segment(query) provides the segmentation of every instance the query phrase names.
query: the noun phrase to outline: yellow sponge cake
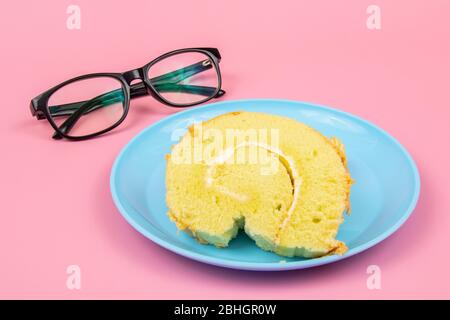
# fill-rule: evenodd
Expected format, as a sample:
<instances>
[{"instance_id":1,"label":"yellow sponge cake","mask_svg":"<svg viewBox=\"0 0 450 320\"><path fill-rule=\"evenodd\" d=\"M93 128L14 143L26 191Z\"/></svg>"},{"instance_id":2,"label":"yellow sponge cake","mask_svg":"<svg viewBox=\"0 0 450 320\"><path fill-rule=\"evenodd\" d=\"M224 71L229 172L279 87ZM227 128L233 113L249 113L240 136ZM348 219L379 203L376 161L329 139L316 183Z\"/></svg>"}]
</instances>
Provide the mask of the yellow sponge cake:
<instances>
[{"instance_id":1,"label":"yellow sponge cake","mask_svg":"<svg viewBox=\"0 0 450 320\"><path fill-rule=\"evenodd\" d=\"M347 170L344 147L336 138L328 139L317 131L295 120L270 114L247 112L233 112L193 125L190 129L174 147L167 159L166 179L168 214L177 227L191 234L200 242L225 247L241 228L263 249L285 256L316 257L335 253L342 254L347 250L345 244L335 239L339 226L343 221L343 213L349 209L349 194L352 181Z\"/></svg>"}]
</instances>

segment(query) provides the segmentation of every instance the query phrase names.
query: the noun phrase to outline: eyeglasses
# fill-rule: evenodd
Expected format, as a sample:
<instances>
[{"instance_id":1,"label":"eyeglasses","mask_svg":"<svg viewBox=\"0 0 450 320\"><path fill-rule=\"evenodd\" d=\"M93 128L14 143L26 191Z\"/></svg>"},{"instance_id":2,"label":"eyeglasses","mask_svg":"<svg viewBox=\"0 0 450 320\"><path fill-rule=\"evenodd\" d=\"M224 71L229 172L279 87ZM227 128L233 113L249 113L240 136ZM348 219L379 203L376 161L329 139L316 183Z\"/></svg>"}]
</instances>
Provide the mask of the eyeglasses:
<instances>
[{"instance_id":1,"label":"eyeglasses","mask_svg":"<svg viewBox=\"0 0 450 320\"><path fill-rule=\"evenodd\" d=\"M30 109L33 116L40 120L47 119L55 131L53 138L58 139L84 140L108 132L121 124L128 114L130 99L150 95L163 104L174 107L187 107L203 103L211 99L220 97L226 92L221 89L221 76L219 66L221 57L217 48L190 48L171 51L157 58L140 68L121 73L97 73L80 76L66 81L48 90L31 100ZM130 84L135 80L141 80L141 82Z\"/></svg>"}]
</instances>

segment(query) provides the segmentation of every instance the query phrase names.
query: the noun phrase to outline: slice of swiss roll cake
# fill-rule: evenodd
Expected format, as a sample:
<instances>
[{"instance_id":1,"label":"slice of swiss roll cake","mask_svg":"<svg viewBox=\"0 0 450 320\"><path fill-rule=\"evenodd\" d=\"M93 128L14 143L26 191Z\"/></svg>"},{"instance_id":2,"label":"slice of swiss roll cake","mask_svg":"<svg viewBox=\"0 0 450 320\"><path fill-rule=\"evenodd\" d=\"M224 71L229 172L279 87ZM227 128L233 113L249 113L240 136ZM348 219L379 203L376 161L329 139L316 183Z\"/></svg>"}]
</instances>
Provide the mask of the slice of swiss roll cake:
<instances>
[{"instance_id":1,"label":"slice of swiss roll cake","mask_svg":"<svg viewBox=\"0 0 450 320\"><path fill-rule=\"evenodd\" d=\"M261 248L284 256L317 257L329 254L343 254L347 249L345 244L335 239L345 211L349 210L349 197L352 180L347 169L344 147L336 138L329 139L310 127L292 119L269 114L249 112L233 112L193 125L173 148L171 154L167 156L166 180L168 213L179 229L186 231L202 243L206 243L225 248L241 229Z\"/></svg>"}]
</instances>

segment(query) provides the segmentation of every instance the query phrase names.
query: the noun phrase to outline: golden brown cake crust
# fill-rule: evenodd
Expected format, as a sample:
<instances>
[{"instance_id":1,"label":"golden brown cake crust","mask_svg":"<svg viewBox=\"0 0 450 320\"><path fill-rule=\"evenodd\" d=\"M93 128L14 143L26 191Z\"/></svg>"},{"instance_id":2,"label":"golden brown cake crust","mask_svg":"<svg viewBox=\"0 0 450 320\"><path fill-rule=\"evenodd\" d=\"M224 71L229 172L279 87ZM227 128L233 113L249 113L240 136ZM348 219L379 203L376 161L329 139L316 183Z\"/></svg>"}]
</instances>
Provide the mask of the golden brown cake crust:
<instances>
[{"instance_id":1,"label":"golden brown cake crust","mask_svg":"<svg viewBox=\"0 0 450 320\"><path fill-rule=\"evenodd\" d=\"M329 142L335 149L337 153L340 157L344 165L347 172L347 190L346 207L345 212L349 215L351 212L350 196L351 186L355 183L354 179L351 178L350 173L348 167L347 156L346 158L345 147L344 145L338 138L334 137L329 138L331 139L327 139Z\"/></svg>"}]
</instances>

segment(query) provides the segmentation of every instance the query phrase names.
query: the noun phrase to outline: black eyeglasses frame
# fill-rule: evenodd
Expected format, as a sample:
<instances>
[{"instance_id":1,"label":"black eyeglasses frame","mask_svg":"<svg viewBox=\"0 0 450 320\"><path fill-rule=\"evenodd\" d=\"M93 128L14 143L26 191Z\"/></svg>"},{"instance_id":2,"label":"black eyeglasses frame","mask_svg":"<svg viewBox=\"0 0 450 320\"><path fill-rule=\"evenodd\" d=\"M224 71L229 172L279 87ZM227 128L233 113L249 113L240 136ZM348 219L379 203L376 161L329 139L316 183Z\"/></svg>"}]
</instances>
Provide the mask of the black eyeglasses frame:
<instances>
[{"instance_id":1,"label":"black eyeglasses frame","mask_svg":"<svg viewBox=\"0 0 450 320\"><path fill-rule=\"evenodd\" d=\"M46 118L55 131L54 139L84 140L98 136L112 130L121 124L127 116L131 99L148 95L160 102L171 107L181 108L202 104L214 98L218 98L225 94L225 91L221 89L222 81L219 65L221 57L218 48L185 48L171 51L160 56L141 67L121 73L95 73L83 75L70 79L61 83L42 93L31 100L30 107L31 114L39 120ZM53 117L56 116L74 114L81 110L73 110L65 112L58 111L57 115L50 113L48 105L49 98L57 91L61 88L71 83L79 81L99 77L110 77L120 82L124 95L123 105L124 109L123 114L117 122L107 128L94 133L81 136L72 136L67 133L73 125L85 112L80 112L73 123L69 123L69 130L65 130L64 125L59 126L54 122ZM171 56L187 52L197 52L205 54L210 60L217 71L218 81L217 87L214 92L202 100L193 103L183 104L179 104L171 102L164 98L155 88L155 80L148 77L149 69L158 62ZM135 80L141 80L141 82L132 85L131 82ZM156 78L164 77L164 75ZM87 112L93 111L89 109Z\"/></svg>"}]
</instances>

